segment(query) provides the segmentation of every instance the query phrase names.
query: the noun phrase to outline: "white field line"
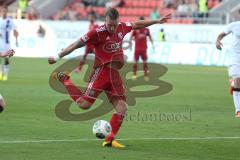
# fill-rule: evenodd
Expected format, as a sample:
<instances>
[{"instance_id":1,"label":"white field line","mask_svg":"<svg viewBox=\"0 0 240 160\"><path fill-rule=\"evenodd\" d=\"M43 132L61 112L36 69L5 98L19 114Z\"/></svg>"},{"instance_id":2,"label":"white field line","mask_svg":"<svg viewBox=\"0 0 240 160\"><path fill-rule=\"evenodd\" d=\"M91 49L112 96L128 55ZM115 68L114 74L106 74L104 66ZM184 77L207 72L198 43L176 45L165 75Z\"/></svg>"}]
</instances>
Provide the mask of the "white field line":
<instances>
[{"instance_id":1,"label":"white field line","mask_svg":"<svg viewBox=\"0 0 240 160\"><path fill-rule=\"evenodd\" d=\"M181 140L185 141L190 140L233 140L240 139L240 137L195 137L177 138L170 137L168 138L160 137L158 138L126 138L118 139L116 140L123 141L136 141L153 140ZM44 140L27 140L7 141L0 141L0 144L8 144L25 143L50 143L67 142L79 142L96 141L101 141L98 139L46 139Z\"/></svg>"}]
</instances>

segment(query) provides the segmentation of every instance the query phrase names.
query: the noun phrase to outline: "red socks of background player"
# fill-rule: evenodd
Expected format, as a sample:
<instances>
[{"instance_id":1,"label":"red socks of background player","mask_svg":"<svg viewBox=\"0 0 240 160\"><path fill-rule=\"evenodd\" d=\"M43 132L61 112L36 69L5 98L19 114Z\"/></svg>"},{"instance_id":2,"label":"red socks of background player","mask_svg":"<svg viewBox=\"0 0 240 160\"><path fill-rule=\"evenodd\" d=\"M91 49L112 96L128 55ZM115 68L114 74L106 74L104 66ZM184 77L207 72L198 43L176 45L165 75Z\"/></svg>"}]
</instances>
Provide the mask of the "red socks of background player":
<instances>
[{"instance_id":1,"label":"red socks of background player","mask_svg":"<svg viewBox=\"0 0 240 160\"><path fill-rule=\"evenodd\" d=\"M133 67L133 75L136 76L137 74L137 69L138 67L136 62Z\"/></svg>"},{"instance_id":2,"label":"red socks of background player","mask_svg":"<svg viewBox=\"0 0 240 160\"><path fill-rule=\"evenodd\" d=\"M147 76L148 74L148 66L146 62L143 62L144 76ZM136 76L137 75L137 71L138 67L137 65L139 64L135 63L133 67L133 75Z\"/></svg>"},{"instance_id":3,"label":"red socks of background player","mask_svg":"<svg viewBox=\"0 0 240 160\"><path fill-rule=\"evenodd\" d=\"M83 94L80 89L77 88L71 81L72 80L66 79L68 80L64 80L62 83L68 91L69 94L72 99L76 102Z\"/></svg>"},{"instance_id":4,"label":"red socks of background player","mask_svg":"<svg viewBox=\"0 0 240 160\"><path fill-rule=\"evenodd\" d=\"M144 75L145 76L149 75L148 74L148 66L146 62L143 62Z\"/></svg>"},{"instance_id":5,"label":"red socks of background player","mask_svg":"<svg viewBox=\"0 0 240 160\"><path fill-rule=\"evenodd\" d=\"M120 114L116 113L115 112L112 116L111 121L110 119L110 123L112 130L112 131L108 137L107 136L106 141L110 141L114 140L115 136L116 135L118 131L121 126L122 122L124 118L124 116Z\"/></svg>"}]
</instances>

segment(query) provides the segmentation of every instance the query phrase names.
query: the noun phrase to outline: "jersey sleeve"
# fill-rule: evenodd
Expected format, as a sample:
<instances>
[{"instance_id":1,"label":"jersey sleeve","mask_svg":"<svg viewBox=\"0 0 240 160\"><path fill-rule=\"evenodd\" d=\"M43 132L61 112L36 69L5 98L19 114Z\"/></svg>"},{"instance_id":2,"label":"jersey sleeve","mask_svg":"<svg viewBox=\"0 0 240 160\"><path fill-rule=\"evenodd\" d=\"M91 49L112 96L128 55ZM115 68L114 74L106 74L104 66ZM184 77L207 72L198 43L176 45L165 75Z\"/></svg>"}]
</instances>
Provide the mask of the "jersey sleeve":
<instances>
[{"instance_id":1,"label":"jersey sleeve","mask_svg":"<svg viewBox=\"0 0 240 160\"><path fill-rule=\"evenodd\" d=\"M234 23L229 23L231 24L228 24L224 31L225 34L228 34L232 32L232 30Z\"/></svg>"},{"instance_id":2,"label":"jersey sleeve","mask_svg":"<svg viewBox=\"0 0 240 160\"><path fill-rule=\"evenodd\" d=\"M80 41L87 45L91 45L96 44L99 40L99 36L96 30L92 30L90 31L86 34L80 38Z\"/></svg>"},{"instance_id":3,"label":"jersey sleeve","mask_svg":"<svg viewBox=\"0 0 240 160\"><path fill-rule=\"evenodd\" d=\"M128 22L122 22L121 25L122 23L122 28L125 35L130 32L131 32L133 27L132 28L132 23Z\"/></svg>"}]
</instances>

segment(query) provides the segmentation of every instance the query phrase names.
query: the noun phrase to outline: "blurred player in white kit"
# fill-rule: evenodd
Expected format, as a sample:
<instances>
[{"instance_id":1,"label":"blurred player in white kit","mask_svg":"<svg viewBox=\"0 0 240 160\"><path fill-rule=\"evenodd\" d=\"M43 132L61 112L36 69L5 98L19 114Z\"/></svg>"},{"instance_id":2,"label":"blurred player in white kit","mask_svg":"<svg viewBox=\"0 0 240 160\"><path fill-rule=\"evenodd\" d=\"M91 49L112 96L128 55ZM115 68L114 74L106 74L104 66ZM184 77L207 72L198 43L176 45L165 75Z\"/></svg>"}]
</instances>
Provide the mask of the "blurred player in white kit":
<instances>
[{"instance_id":1,"label":"blurred player in white kit","mask_svg":"<svg viewBox=\"0 0 240 160\"><path fill-rule=\"evenodd\" d=\"M9 17L7 15L8 10L6 6L2 6L1 9L0 29L0 36L1 41L0 48L0 52L5 52L11 49L10 39L10 35L11 31L13 31L15 39L16 39L16 46L18 42L18 32L16 29L16 27L12 19ZM8 75L10 68L9 58L5 56L3 64L0 70L0 80L6 81L8 79Z\"/></svg>"},{"instance_id":2,"label":"blurred player in white kit","mask_svg":"<svg viewBox=\"0 0 240 160\"><path fill-rule=\"evenodd\" d=\"M235 107L236 115L237 118L240 118L240 21L236 21L231 23L226 26L225 30L221 33L219 35L216 42L216 48L220 50L221 50L223 45L222 45L221 41L223 38L231 33L232 33L233 37L233 42L232 40L230 63L228 69L229 76L231 77L231 90L229 91L232 91L233 99ZM240 15L240 11L239 9L239 13Z\"/></svg>"}]
</instances>

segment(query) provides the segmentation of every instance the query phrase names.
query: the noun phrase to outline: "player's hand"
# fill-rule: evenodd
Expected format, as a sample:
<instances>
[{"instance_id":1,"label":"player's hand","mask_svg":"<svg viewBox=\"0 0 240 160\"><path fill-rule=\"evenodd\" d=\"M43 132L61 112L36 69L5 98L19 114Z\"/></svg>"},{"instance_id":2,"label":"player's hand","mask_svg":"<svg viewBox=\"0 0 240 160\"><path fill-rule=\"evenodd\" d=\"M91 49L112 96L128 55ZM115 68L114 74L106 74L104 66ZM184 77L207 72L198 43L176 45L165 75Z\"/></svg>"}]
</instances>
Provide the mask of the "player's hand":
<instances>
[{"instance_id":1,"label":"player's hand","mask_svg":"<svg viewBox=\"0 0 240 160\"><path fill-rule=\"evenodd\" d=\"M170 14L172 13L168 14L164 16L160 19L159 18L158 23L162 24L163 23L168 22L166 21L172 18L172 14Z\"/></svg>"},{"instance_id":2,"label":"player's hand","mask_svg":"<svg viewBox=\"0 0 240 160\"><path fill-rule=\"evenodd\" d=\"M53 64L57 62L54 57L49 57L48 59L48 63L51 64Z\"/></svg>"},{"instance_id":3,"label":"player's hand","mask_svg":"<svg viewBox=\"0 0 240 160\"><path fill-rule=\"evenodd\" d=\"M216 48L220 50L222 50L222 48L223 44L221 42L217 41L216 44Z\"/></svg>"},{"instance_id":4,"label":"player's hand","mask_svg":"<svg viewBox=\"0 0 240 160\"><path fill-rule=\"evenodd\" d=\"M12 49L10 50L9 50L3 53L2 56L3 57L12 57L15 53L16 52Z\"/></svg>"}]
</instances>

